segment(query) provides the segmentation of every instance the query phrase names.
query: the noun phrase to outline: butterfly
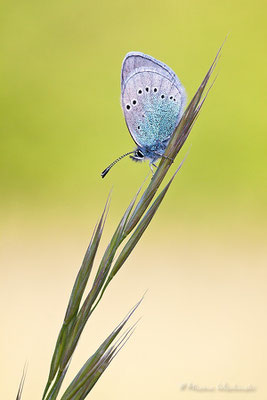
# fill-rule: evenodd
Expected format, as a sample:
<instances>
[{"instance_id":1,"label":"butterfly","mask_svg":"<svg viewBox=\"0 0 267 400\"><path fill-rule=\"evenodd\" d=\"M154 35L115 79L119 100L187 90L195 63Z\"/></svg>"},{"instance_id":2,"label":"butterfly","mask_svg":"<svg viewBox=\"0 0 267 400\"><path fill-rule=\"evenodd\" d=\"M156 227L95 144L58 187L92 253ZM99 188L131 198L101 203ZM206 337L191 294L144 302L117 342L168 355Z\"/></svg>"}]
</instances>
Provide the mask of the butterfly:
<instances>
[{"instance_id":1,"label":"butterfly","mask_svg":"<svg viewBox=\"0 0 267 400\"><path fill-rule=\"evenodd\" d=\"M159 158L164 157L164 153L170 139L182 116L186 101L186 95L185 90L177 76L172 69L160 61L148 55L138 52L128 52L125 57L122 64L121 77L121 104L127 127L133 139L137 146L135 150L124 154L111 163L101 174L103 179L111 168L119 161L126 156L131 154L130 158L135 161L142 161L148 158L150 167L153 173L152 165L156 167L155 163Z\"/></svg>"}]
</instances>

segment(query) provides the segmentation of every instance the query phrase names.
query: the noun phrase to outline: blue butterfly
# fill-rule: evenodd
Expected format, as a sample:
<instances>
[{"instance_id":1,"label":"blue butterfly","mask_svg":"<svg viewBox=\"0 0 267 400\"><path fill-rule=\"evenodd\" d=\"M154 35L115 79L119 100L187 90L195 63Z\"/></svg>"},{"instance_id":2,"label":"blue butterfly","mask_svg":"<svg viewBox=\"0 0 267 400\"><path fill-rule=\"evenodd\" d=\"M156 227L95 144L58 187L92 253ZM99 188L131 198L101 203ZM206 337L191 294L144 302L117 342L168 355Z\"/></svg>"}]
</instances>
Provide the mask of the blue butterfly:
<instances>
[{"instance_id":1,"label":"blue butterfly","mask_svg":"<svg viewBox=\"0 0 267 400\"><path fill-rule=\"evenodd\" d=\"M125 57L122 64L121 79L121 104L128 129L137 147L134 151L128 152L117 159L104 170L101 175L103 178L115 164L125 156L132 154L130 157L135 161L142 161L146 159L150 161L150 167L153 173L152 165L156 166L155 161L162 157L172 135L182 116L186 101L186 96L184 88L176 75L170 67L148 55L138 52L129 52Z\"/></svg>"}]
</instances>

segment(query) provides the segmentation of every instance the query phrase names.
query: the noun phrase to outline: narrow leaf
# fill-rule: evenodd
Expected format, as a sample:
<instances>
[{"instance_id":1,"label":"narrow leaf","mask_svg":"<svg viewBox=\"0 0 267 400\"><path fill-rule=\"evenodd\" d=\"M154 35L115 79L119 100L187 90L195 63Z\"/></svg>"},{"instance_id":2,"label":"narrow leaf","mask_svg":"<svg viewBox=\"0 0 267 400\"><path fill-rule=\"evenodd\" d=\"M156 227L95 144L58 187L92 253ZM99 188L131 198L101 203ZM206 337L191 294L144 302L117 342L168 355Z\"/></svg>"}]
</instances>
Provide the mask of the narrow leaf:
<instances>
[{"instance_id":1,"label":"narrow leaf","mask_svg":"<svg viewBox=\"0 0 267 400\"><path fill-rule=\"evenodd\" d=\"M89 378L90 376L92 380L95 372L96 374L102 364L106 354L107 356L107 351L110 351L110 347L112 343L121 331L132 315L140 304L143 299L143 297L139 301L130 311L123 320L99 347L95 353L89 358L66 390L61 399L62 400L66 400L73 399L75 394L83 387L88 383ZM132 328L131 328L126 332L128 336L128 334Z\"/></svg>"},{"instance_id":2,"label":"narrow leaf","mask_svg":"<svg viewBox=\"0 0 267 400\"><path fill-rule=\"evenodd\" d=\"M100 298L103 296L104 292L112 279L117 273L131 253L142 236L155 214L167 192L173 180L177 173L183 165L185 158L177 169L172 177L169 182L161 192L151 206L142 219L126 244L119 255L102 290Z\"/></svg>"},{"instance_id":3,"label":"narrow leaf","mask_svg":"<svg viewBox=\"0 0 267 400\"><path fill-rule=\"evenodd\" d=\"M204 90L217 63L224 42L216 54L216 55L209 69L197 91L184 113L176 129L175 130L167 147L164 155L174 160L181 149L191 130L192 124L195 117L195 112L201 100ZM131 232L137 224L149 205L173 162L169 159L163 157L149 185L143 194L132 214L126 228L126 232L127 234Z\"/></svg>"},{"instance_id":4,"label":"narrow leaf","mask_svg":"<svg viewBox=\"0 0 267 400\"><path fill-rule=\"evenodd\" d=\"M98 303L94 304L106 279L116 252L124 237L124 230L130 214L136 201L136 199L143 185L139 189L127 208L106 250L102 259L95 279L91 289L84 301L83 305L79 311L70 336L62 357L60 363L62 370L68 362L75 349L81 334L88 319L94 310Z\"/></svg>"},{"instance_id":5,"label":"narrow leaf","mask_svg":"<svg viewBox=\"0 0 267 400\"><path fill-rule=\"evenodd\" d=\"M19 386L16 398L16 400L21 400L22 396L22 393L25 381L27 369L27 365L25 363L23 370L22 375Z\"/></svg>"},{"instance_id":6,"label":"narrow leaf","mask_svg":"<svg viewBox=\"0 0 267 400\"><path fill-rule=\"evenodd\" d=\"M110 196L109 196L105 205L103 213L97 226L94 230L90 243L87 250L81 267L76 278L69 301L64 321L58 337L52 359L47 383L42 398L44 400L59 368L60 362L65 350L66 340L66 336L68 336L73 324L70 324L71 320L74 318L78 311L82 296L91 272L94 260L99 244L102 235L108 208ZM63 371L67 363L62 369Z\"/></svg>"},{"instance_id":7,"label":"narrow leaf","mask_svg":"<svg viewBox=\"0 0 267 400\"><path fill-rule=\"evenodd\" d=\"M46 398L48 400L56 400L57 397L63 381L64 379L69 366L69 363L64 369L63 371L59 370L56 378L51 389Z\"/></svg>"}]
</instances>

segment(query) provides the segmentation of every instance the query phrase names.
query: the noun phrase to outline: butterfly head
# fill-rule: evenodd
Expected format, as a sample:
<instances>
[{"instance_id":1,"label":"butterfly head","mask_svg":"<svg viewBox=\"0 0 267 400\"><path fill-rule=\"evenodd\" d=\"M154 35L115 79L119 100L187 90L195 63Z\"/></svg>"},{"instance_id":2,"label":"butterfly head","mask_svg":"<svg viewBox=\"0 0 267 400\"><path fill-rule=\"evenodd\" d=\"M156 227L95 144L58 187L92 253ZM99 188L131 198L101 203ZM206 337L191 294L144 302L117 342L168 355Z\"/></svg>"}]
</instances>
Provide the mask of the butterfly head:
<instances>
[{"instance_id":1,"label":"butterfly head","mask_svg":"<svg viewBox=\"0 0 267 400\"><path fill-rule=\"evenodd\" d=\"M134 152L130 157L133 161L138 162L143 161L145 158L145 156L143 152L140 148L137 148Z\"/></svg>"}]
</instances>

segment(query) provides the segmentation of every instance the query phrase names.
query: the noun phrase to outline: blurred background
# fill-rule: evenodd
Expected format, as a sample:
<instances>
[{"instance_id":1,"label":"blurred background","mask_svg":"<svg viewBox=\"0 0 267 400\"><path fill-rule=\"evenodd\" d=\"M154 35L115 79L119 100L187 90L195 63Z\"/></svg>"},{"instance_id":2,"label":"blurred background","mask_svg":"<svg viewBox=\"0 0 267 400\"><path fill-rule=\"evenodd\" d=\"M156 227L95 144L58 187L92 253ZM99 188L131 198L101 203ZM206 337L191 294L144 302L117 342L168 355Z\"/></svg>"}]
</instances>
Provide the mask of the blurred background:
<instances>
[{"instance_id":1,"label":"blurred background","mask_svg":"<svg viewBox=\"0 0 267 400\"><path fill-rule=\"evenodd\" d=\"M127 130L120 106L120 72L122 60L128 51L142 51L168 64L176 73L185 87L190 100L203 78L225 36L229 34L217 69L219 74L199 117L176 163L191 149L188 157L151 225L104 298L82 337L66 379L67 384L83 363L148 288L148 293L135 318L143 316L134 335L94 388L91 398L142 399L215 399L219 396L229 399L263 399L267 394L265 370L267 353L265 344L267 331L266 210L267 191L266 144L266 2L262 0L249 1L146 0L124 1L26 1L1 2L0 45L0 164L1 272L0 291L2 328L0 332L1 362L1 398L14 400L25 360L29 364L23 399L40 399L47 377L50 361L71 288L95 223L101 213L109 191L113 187L112 201L101 251L107 243L124 209L149 172L148 163L137 164L126 158L115 167L103 181L100 172L118 156L135 148ZM215 390L204 394L190 389L190 384L211 388L221 384L246 388L251 384L255 391L220 394Z\"/></svg>"}]
</instances>

